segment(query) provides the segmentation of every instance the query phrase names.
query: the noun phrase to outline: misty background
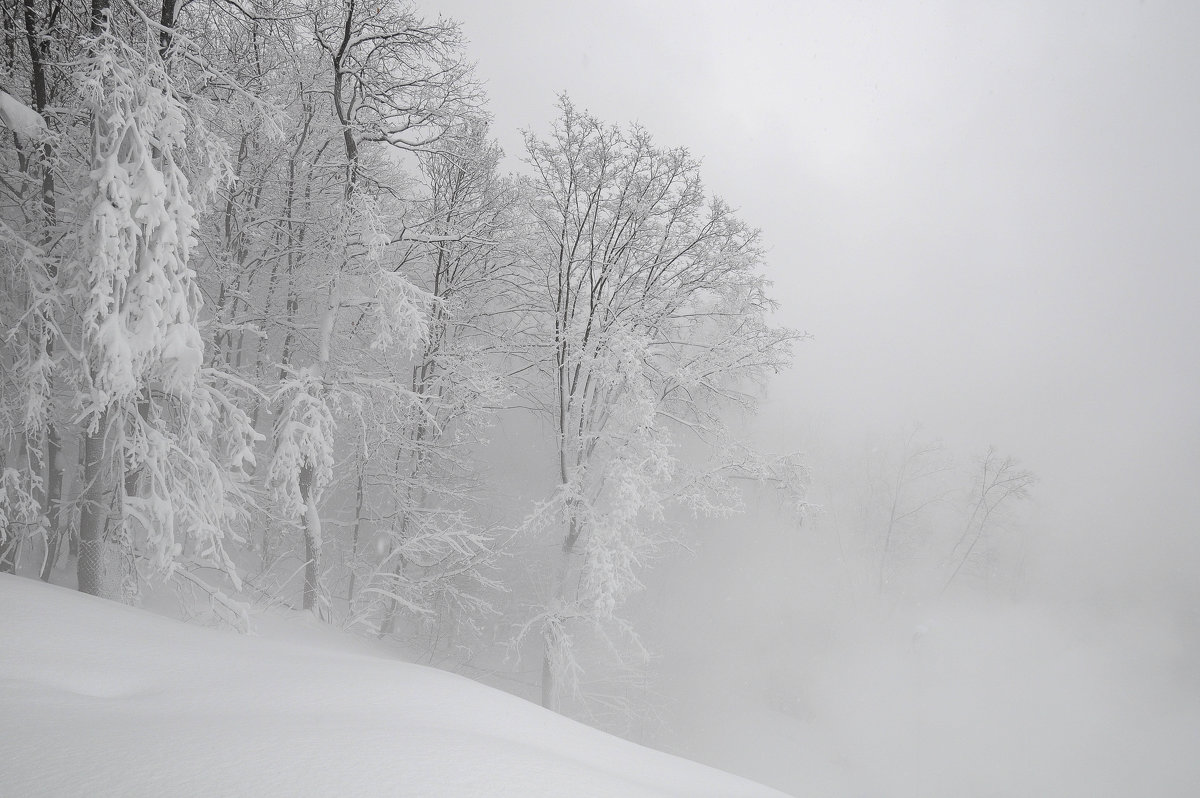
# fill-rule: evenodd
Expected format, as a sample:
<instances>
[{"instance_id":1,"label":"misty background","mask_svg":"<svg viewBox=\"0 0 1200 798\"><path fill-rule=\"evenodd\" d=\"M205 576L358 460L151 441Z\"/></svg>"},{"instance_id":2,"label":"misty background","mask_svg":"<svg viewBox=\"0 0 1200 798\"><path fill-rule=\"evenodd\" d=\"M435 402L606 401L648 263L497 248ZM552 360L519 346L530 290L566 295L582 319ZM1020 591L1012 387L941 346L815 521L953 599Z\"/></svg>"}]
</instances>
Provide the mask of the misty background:
<instances>
[{"instance_id":1,"label":"misty background","mask_svg":"<svg viewBox=\"0 0 1200 798\"><path fill-rule=\"evenodd\" d=\"M1198 7L1183 3L550 2L184 3L133 0L47 7L0 3L8 47L0 84L0 310L0 583L22 624L0 628L0 683L6 691L20 785L190 783L188 768L245 785L280 768L305 790L453 792L618 792L655 769L666 792L770 792L570 724L532 705L802 796L1200 795L1200 357ZM375 654L265 665L250 636L226 636L196 659L141 617L37 581L192 621ZM247 746L247 730L283 723L290 732ZM449 670L522 697L523 702L424 666ZM153 746L169 739L177 754L165 769ZM117 707L138 737L113 733ZM163 673L197 673L163 690ZM183 727L204 745L177 745Z\"/></svg>"},{"instance_id":2,"label":"misty background","mask_svg":"<svg viewBox=\"0 0 1200 798\"><path fill-rule=\"evenodd\" d=\"M1200 387L1199 139L1200 8L1191 3L711 3L499 4L447 1L429 7L462 21L490 95L497 133L516 169L521 129L540 131L560 91L604 120L641 122L664 145L684 145L703 160L707 184L765 232L779 322L810 332L790 371L778 376L748 434L771 452L804 451L812 468L814 514L800 527L764 506L730 524L704 523L696 555L648 576L645 613L658 619L660 691L676 700L659 743L789 790L851 782L868 791L905 784L914 794L1186 794L1197 787L1200 522ZM849 485L858 463L894 455L914 429L921 440L939 441L962 468L993 444L1040 478L1020 523L1021 570L1002 593L962 589L926 602L855 594L842 576L869 564L847 561L825 507L865 502Z\"/></svg>"}]
</instances>

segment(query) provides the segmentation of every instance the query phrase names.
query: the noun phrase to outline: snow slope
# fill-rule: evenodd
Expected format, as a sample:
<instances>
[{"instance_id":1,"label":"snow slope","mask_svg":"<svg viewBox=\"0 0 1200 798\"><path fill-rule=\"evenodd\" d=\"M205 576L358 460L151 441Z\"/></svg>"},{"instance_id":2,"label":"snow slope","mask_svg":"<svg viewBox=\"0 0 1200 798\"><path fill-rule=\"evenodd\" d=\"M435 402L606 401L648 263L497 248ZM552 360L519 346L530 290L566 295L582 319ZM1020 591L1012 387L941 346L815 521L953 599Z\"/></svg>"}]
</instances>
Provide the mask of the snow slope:
<instances>
[{"instance_id":1,"label":"snow slope","mask_svg":"<svg viewBox=\"0 0 1200 798\"><path fill-rule=\"evenodd\" d=\"M24 578L0 574L0 793L13 796L376 796L621 796L741 796L766 798L782 794L734 776L612 737L465 678L388 658L359 643L329 646L330 636L306 634L303 627L263 638L197 627Z\"/></svg>"}]
</instances>

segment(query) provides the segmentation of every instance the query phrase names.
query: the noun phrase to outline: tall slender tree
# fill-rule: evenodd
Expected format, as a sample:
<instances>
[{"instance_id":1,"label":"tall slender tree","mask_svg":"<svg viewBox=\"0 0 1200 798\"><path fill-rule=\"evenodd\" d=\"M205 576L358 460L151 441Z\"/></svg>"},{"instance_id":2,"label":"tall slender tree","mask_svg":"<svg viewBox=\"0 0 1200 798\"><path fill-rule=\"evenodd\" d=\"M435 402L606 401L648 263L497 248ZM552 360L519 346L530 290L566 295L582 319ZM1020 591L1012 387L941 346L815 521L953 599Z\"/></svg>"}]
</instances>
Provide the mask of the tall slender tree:
<instances>
[{"instance_id":1,"label":"tall slender tree","mask_svg":"<svg viewBox=\"0 0 1200 798\"><path fill-rule=\"evenodd\" d=\"M542 325L530 355L540 377L534 396L555 430L558 485L554 497L528 521L533 529L557 530L561 545L549 605L538 618L544 643L542 701L555 707L562 682L581 670L572 653L573 629L620 623L618 607L639 585L638 572L670 537L664 509L673 503L701 512L730 512L738 502L727 478L751 464L726 433L721 413L731 407L753 409L753 382L786 365L796 333L769 325L770 309L758 232L746 226L722 200L705 196L697 163L685 150L658 148L644 129L606 126L563 97L550 139L527 134L529 213L535 230L527 252L533 303ZM710 453L709 465L691 473L682 468L674 452L684 441Z\"/></svg>"}]
</instances>

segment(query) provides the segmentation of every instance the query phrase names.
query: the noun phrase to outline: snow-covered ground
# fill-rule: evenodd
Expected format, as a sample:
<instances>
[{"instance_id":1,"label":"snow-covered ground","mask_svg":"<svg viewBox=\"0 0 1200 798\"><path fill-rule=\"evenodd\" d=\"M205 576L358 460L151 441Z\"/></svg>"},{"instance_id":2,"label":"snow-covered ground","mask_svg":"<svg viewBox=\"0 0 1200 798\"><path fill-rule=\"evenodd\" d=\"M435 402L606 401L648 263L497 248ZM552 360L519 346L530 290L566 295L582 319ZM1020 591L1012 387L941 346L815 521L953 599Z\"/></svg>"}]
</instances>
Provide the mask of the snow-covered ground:
<instances>
[{"instance_id":1,"label":"snow-covered ground","mask_svg":"<svg viewBox=\"0 0 1200 798\"><path fill-rule=\"evenodd\" d=\"M194 626L24 578L0 574L0 792L8 796L455 796L610 796L626 798L641 796L779 796L783 794L734 776L609 736L467 679L397 660L366 642L302 623L265 624L270 631L248 636Z\"/></svg>"}]
</instances>

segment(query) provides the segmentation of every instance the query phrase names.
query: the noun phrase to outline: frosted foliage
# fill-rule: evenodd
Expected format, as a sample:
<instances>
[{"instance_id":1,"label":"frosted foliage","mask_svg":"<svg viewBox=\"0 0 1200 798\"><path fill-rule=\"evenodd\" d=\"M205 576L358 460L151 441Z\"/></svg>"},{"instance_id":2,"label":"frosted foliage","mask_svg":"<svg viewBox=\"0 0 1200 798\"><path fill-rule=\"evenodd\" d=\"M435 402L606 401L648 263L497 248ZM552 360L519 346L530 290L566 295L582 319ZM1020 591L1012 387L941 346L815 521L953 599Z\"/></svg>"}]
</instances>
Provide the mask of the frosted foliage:
<instances>
[{"instance_id":1,"label":"frosted foliage","mask_svg":"<svg viewBox=\"0 0 1200 798\"><path fill-rule=\"evenodd\" d=\"M25 434L38 435L45 427L52 409L52 378L55 365L44 344L45 336L52 334L43 320L53 313L59 301L45 270L46 254L21 236L17 231L0 220L0 337L13 359L0 368L0 429L22 429ZM25 298L29 301L28 309L20 304Z\"/></svg>"},{"instance_id":2,"label":"frosted foliage","mask_svg":"<svg viewBox=\"0 0 1200 798\"><path fill-rule=\"evenodd\" d=\"M377 262L383 258L392 238L388 216L377 197L365 192L356 192L350 201L349 216L356 219L360 237L369 260Z\"/></svg>"},{"instance_id":3,"label":"frosted foliage","mask_svg":"<svg viewBox=\"0 0 1200 798\"><path fill-rule=\"evenodd\" d=\"M125 514L141 532L145 560L153 570L166 574L174 569L181 554L190 560L219 567L235 578L233 564L224 548L229 539L240 541L240 537L228 533L243 516L245 466L253 463L253 441L262 437L254 433L248 416L219 392L206 387L196 391L179 415L169 419L151 417L151 423L134 424L126 439L126 462L141 475L139 491L125 498Z\"/></svg>"},{"instance_id":4,"label":"frosted foliage","mask_svg":"<svg viewBox=\"0 0 1200 798\"><path fill-rule=\"evenodd\" d=\"M183 395L192 390L203 358L202 341L193 315L200 302L193 272L187 264L197 225L186 177L178 165L176 153L184 148L185 108L172 92L162 68L111 37L103 36L79 78L81 95L94 115L95 154L84 206L87 217L81 244L89 294L84 312L85 344L91 368L92 394L84 410L93 411L138 394L146 377L156 377L166 392Z\"/></svg>"},{"instance_id":5,"label":"frosted foliage","mask_svg":"<svg viewBox=\"0 0 1200 798\"><path fill-rule=\"evenodd\" d=\"M297 521L311 510L301 491L302 473L311 468L310 500L315 504L325 487L332 481L334 460L334 435L336 426L332 411L325 399L323 387L310 369L304 369L282 384L274 399L284 404L275 428L275 452L268 475L273 500L285 518Z\"/></svg>"},{"instance_id":6,"label":"frosted foliage","mask_svg":"<svg viewBox=\"0 0 1200 798\"><path fill-rule=\"evenodd\" d=\"M191 124L186 127L189 154L195 153L189 159L189 172L191 176L189 186L197 207L208 207L222 189L234 183L238 178L228 143L219 135L205 124ZM217 119L226 111L210 99L194 95L189 100L192 106L192 119ZM279 132L271 120L267 120L267 135L273 140L279 138Z\"/></svg>"},{"instance_id":7,"label":"frosted foliage","mask_svg":"<svg viewBox=\"0 0 1200 798\"><path fill-rule=\"evenodd\" d=\"M616 614L622 603L642 586L637 574L671 537L671 531L663 522L664 504L669 498L677 467L669 436L659 424L659 405L647 372L648 338L619 329L609 336L594 362L593 373L601 395L615 397L605 408L604 434L592 443L590 463L573 468L567 482L559 486L553 499L541 507L527 520L526 529L537 531L572 526L585 531L578 587L573 596L563 596L550 611L540 616L543 634L550 644L548 652L557 673L570 685L579 666L571 654L572 637L564 622L575 617L595 626L611 622L636 642L629 627Z\"/></svg>"},{"instance_id":8,"label":"frosted foliage","mask_svg":"<svg viewBox=\"0 0 1200 798\"><path fill-rule=\"evenodd\" d=\"M548 670L571 684L572 618L606 641L620 659L611 631L641 649L629 623L619 617L623 603L642 586L638 575L682 528L667 522L666 507L673 506L712 516L740 510L741 498L733 479L771 475L730 441L723 412L730 407L754 410L754 383L787 364L794 331L769 326L758 233L741 222L722 200L705 196L697 161L682 148L658 148L645 130L635 125L623 130L598 121L563 97L550 140L526 134L526 150L532 173L525 182L531 236L527 252L530 270L544 293L532 295L535 318L542 320L546 345L538 352L552 402L544 402L558 434L559 491L526 525L546 532L557 521L565 542L552 606L542 617ZM690 465L678 461L675 446L688 447Z\"/></svg>"},{"instance_id":9,"label":"frosted foliage","mask_svg":"<svg viewBox=\"0 0 1200 798\"><path fill-rule=\"evenodd\" d=\"M797 519L803 519L813 508L808 499L808 490L811 480L811 470L798 453L789 453L775 459L770 465L770 475L778 489L782 494L787 508Z\"/></svg>"},{"instance_id":10,"label":"frosted foliage","mask_svg":"<svg viewBox=\"0 0 1200 798\"><path fill-rule=\"evenodd\" d=\"M374 284L378 303L376 316L377 330L371 345L375 350L397 347L411 354L417 351L426 344L429 338L429 309L434 300L432 295L417 286L402 274L382 269L375 273Z\"/></svg>"},{"instance_id":11,"label":"frosted foliage","mask_svg":"<svg viewBox=\"0 0 1200 798\"><path fill-rule=\"evenodd\" d=\"M217 387L224 374L203 368L203 344L197 322L202 300L189 259L196 244L197 202L190 193L185 165L210 177L228 173L220 148L176 93L151 40L138 50L106 32L95 40L75 76L80 95L92 118L92 161L80 199L77 259L71 288L82 308L81 382L88 387L79 398L89 435L102 435L114 444L111 454L127 488L118 494L121 517L145 567L155 574L170 575L182 561L217 567L238 581L225 544L241 539L234 530L246 503L244 467L253 462L252 447L258 436L247 414ZM187 128L201 145L199 157L189 160Z\"/></svg>"},{"instance_id":12,"label":"frosted foliage","mask_svg":"<svg viewBox=\"0 0 1200 798\"><path fill-rule=\"evenodd\" d=\"M612 450L601 464L602 474L591 512L591 533L587 540L579 598L600 618L610 620L622 601L642 585L635 574L662 541L647 528L662 520L662 488L671 481L676 466L666 434L656 426L657 403L646 374L647 340L643 337L621 332L611 338L597 364L600 378L621 400L615 404L606 431Z\"/></svg>"},{"instance_id":13,"label":"frosted foliage","mask_svg":"<svg viewBox=\"0 0 1200 798\"><path fill-rule=\"evenodd\" d=\"M39 477L31 473L13 468L0 469L0 545L7 543L11 534L20 526L42 529L44 525L44 518L35 494L41 490L41 481Z\"/></svg>"}]
</instances>

